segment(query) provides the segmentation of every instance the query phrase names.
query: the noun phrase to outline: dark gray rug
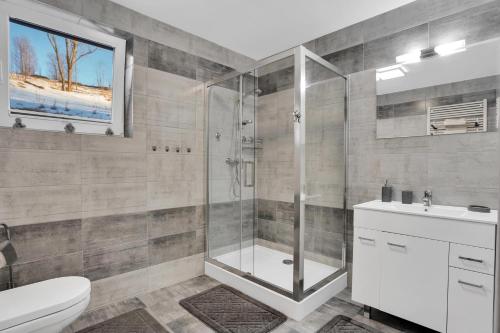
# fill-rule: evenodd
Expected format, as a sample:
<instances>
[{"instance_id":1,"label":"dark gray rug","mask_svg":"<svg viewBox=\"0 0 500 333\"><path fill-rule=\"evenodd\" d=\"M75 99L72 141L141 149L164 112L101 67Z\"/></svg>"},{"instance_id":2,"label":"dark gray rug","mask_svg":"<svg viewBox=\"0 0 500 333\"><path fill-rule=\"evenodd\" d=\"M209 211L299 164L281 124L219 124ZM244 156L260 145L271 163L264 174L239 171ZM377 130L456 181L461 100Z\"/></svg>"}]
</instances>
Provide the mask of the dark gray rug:
<instances>
[{"instance_id":1,"label":"dark gray rug","mask_svg":"<svg viewBox=\"0 0 500 333\"><path fill-rule=\"evenodd\" d=\"M200 320L206 324L218 333L265 333L269 332L287 320L286 316L281 313L226 285L221 285L180 301L180 305Z\"/></svg>"},{"instance_id":2,"label":"dark gray rug","mask_svg":"<svg viewBox=\"0 0 500 333\"><path fill-rule=\"evenodd\" d=\"M137 309L98 324L79 331L76 333L168 333L148 312L143 309Z\"/></svg>"},{"instance_id":3,"label":"dark gray rug","mask_svg":"<svg viewBox=\"0 0 500 333\"><path fill-rule=\"evenodd\" d=\"M316 332L319 333L381 333L381 332L362 323L356 321L351 318L344 316L340 315L335 317L329 322Z\"/></svg>"}]
</instances>

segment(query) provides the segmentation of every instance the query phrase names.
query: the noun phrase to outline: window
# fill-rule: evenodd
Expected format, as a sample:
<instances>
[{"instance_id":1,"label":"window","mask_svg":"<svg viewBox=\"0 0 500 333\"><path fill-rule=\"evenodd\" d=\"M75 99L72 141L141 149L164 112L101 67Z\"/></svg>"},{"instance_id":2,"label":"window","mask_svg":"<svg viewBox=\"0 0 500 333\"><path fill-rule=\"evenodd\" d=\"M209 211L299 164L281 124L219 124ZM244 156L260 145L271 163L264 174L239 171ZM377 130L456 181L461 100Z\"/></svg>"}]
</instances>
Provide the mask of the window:
<instances>
[{"instance_id":1,"label":"window","mask_svg":"<svg viewBox=\"0 0 500 333\"><path fill-rule=\"evenodd\" d=\"M0 42L2 46L0 57L0 126L13 126L18 117L27 128L45 130L66 131L70 122L76 133L109 134L122 135L124 131L124 105L125 41L101 31L70 16L43 6L32 4L27 8L28 2L17 0L15 4L10 2L0 3Z\"/></svg>"}]
</instances>

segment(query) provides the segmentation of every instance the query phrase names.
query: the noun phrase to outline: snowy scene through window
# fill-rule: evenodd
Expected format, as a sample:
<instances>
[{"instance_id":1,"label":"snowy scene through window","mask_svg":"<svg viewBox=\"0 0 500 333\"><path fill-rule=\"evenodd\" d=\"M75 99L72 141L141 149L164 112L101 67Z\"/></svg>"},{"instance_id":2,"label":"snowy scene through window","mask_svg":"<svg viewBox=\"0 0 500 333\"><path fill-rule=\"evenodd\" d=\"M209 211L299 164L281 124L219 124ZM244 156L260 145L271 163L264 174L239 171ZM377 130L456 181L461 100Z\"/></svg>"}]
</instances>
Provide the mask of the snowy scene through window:
<instances>
[{"instance_id":1,"label":"snowy scene through window","mask_svg":"<svg viewBox=\"0 0 500 333\"><path fill-rule=\"evenodd\" d=\"M9 25L9 41L10 45L9 64L9 102L11 112L20 114L107 123L111 123L112 117L114 49L78 38L10 18Z\"/></svg>"}]
</instances>

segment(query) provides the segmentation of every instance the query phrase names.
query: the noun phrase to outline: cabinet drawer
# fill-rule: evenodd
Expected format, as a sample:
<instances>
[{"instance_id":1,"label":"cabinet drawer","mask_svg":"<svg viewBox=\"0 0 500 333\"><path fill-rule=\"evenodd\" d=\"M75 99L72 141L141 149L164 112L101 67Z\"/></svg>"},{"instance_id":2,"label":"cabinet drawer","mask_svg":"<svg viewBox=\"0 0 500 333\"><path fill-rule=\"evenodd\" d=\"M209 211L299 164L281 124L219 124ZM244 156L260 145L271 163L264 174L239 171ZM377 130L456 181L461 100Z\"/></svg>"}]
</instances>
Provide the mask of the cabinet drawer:
<instances>
[{"instance_id":1,"label":"cabinet drawer","mask_svg":"<svg viewBox=\"0 0 500 333\"><path fill-rule=\"evenodd\" d=\"M490 275L450 267L449 277L448 316L448 333L492 333L493 319L493 298L494 278Z\"/></svg>"},{"instance_id":2,"label":"cabinet drawer","mask_svg":"<svg viewBox=\"0 0 500 333\"><path fill-rule=\"evenodd\" d=\"M449 265L455 267L473 271L493 275L494 273L494 261L495 256L493 250L451 243L450 252Z\"/></svg>"}]
</instances>

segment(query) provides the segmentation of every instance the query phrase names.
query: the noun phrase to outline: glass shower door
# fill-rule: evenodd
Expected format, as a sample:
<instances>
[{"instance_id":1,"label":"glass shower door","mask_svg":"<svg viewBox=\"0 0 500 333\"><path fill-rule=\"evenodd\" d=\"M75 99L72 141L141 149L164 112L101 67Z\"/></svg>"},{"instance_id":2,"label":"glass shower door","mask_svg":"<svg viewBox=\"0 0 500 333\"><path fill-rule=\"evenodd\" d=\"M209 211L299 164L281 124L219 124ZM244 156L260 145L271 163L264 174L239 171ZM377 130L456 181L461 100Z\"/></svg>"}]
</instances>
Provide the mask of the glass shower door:
<instances>
[{"instance_id":1,"label":"glass shower door","mask_svg":"<svg viewBox=\"0 0 500 333\"><path fill-rule=\"evenodd\" d=\"M345 232L346 212L345 208L346 168L346 141L345 137L346 119L346 78L338 74L333 70L331 65L315 55L305 53L305 116L304 155L305 173L304 184L305 188L304 239L304 290L307 290L328 277L344 268L345 262Z\"/></svg>"},{"instance_id":2,"label":"glass shower door","mask_svg":"<svg viewBox=\"0 0 500 333\"><path fill-rule=\"evenodd\" d=\"M241 270L241 252L242 248L241 239L241 150L240 140L241 136L240 129L240 92L241 80L239 75L208 87L207 93L208 117L207 137L208 143L208 203L207 207L209 223L208 234L208 256L234 269Z\"/></svg>"},{"instance_id":3,"label":"glass shower door","mask_svg":"<svg viewBox=\"0 0 500 333\"><path fill-rule=\"evenodd\" d=\"M220 263L246 273L253 274L254 216L255 210L254 206L255 170L254 148L255 114L254 78L251 72L243 75L237 75L208 87L207 95L208 103L208 127L207 132L209 145L208 154L208 216L210 224L208 230L208 256Z\"/></svg>"}]
</instances>

